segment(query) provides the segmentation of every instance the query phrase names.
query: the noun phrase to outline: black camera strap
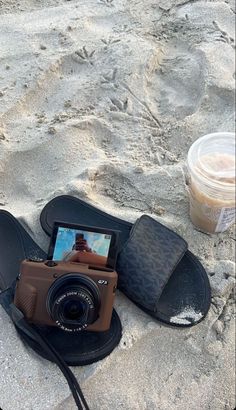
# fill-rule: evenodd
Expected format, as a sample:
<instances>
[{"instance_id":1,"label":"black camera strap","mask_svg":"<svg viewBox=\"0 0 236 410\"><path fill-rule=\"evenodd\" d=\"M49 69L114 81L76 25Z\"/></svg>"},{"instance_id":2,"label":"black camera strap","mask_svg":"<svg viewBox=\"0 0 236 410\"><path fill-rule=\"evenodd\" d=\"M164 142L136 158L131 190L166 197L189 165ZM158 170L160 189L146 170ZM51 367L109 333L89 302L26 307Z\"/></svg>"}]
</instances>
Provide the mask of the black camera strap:
<instances>
[{"instance_id":1,"label":"black camera strap","mask_svg":"<svg viewBox=\"0 0 236 410\"><path fill-rule=\"evenodd\" d=\"M22 312L10 301L11 297L11 289L8 289L0 294L0 303L4 308L8 314L11 318L14 324L20 331L25 333L29 337L38 343L48 356L50 356L52 361L57 364L66 379L73 396L78 409L79 410L89 410L89 408L81 389L77 380L75 376L61 356L51 344L47 340L36 326L30 324L26 321Z\"/></svg>"}]
</instances>

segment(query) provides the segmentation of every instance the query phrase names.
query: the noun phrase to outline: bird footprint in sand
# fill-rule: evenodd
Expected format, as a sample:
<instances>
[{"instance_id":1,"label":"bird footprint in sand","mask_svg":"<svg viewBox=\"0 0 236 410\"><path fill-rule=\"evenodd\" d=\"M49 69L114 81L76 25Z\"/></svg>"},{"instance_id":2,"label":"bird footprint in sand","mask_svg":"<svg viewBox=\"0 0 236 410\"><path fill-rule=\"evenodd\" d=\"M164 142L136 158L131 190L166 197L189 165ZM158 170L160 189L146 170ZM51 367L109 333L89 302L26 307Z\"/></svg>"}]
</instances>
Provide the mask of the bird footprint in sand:
<instances>
[{"instance_id":1,"label":"bird footprint in sand","mask_svg":"<svg viewBox=\"0 0 236 410\"><path fill-rule=\"evenodd\" d=\"M102 78L101 83L104 84L110 85L116 88L118 87L116 83L115 84L116 79L117 69L116 67L111 73L102 74Z\"/></svg>"},{"instance_id":2,"label":"bird footprint in sand","mask_svg":"<svg viewBox=\"0 0 236 410\"><path fill-rule=\"evenodd\" d=\"M76 51L75 51L74 55L74 59L78 62L83 63L88 63L92 65L93 65L93 61L91 60L95 52L95 50L89 53L84 45L83 48Z\"/></svg>"},{"instance_id":3,"label":"bird footprint in sand","mask_svg":"<svg viewBox=\"0 0 236 410\"><path fill-rule=\"evenodd\" d=\"M102 38L101 40L105 45L106 47L113 44L117 43L121 41L119 38L115 38L113 39L109 37L110 38L104 39L106 38Z\"/></svg>"},{"instance_id":4,"label":"bird footprint in sand","mask_svg":"<svg viewBox=\"0 0 236 410\"><path fill-rule=\"evenodd\" d=\"M99 0L99 3L101 3L107 6L112 6L113 4L112 5L113 1L114 0Z\"/></svg>"},{"instance_id":5,"label":"bird footprint in sand","mask_svg":"<svg viewBox=\"0 0 236 410\"><path fill-rule=\"evenodd\" d=\"M119 111L125 113L127 112L128 104L128 98L125 99L125 101L121 101L115 98L110 98L111 102L112 102L112 106L110 108L111 111Z\"/></svg>"}]
</instances>

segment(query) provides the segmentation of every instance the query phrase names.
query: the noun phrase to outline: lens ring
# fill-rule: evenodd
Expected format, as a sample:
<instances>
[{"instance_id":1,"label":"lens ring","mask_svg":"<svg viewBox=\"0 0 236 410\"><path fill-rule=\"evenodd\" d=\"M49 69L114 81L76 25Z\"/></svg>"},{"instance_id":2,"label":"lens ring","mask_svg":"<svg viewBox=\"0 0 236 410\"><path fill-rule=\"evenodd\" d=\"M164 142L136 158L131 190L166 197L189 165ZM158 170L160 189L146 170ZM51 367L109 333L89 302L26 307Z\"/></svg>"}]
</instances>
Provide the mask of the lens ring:
<instances>
[{"instance_id":1,"label":"lens ring","mask_svg":"<svg viewBox=\"0 0 236 410\"><path fill-rule=\"evenodd\" d=\"M68 287L61 292L59 291L52 302L51 313L53 318L57 324L62 324L67 327L69 326L73 329L79 327L84 328L89 324L94 321L95 308L92 294L84 287L70 285L72 286ZM76 320L70 320L65 317L65 303L69 302L72 301L78 301L84 303L84 315Z\"/></svg>"},{"instance_id":2,"label":"lens ring","mask_svg":"<svg viewBox=\"0 0 236 410\"><path fill-rule=\"evenodd\" d=\"M78 319L82 322L86 312L86 308L84 302L80 301L82 300L77 300L73 298L74 299L65 300L63 304L64 304L63 309L63 317L67 320L72 320L70 321L78 320Z\"/></svg>"},{"instance_id":3,"label":"lens ring","mask_svg":"<svg viewBox=\"0 0 236 410\"><path fill-rule=\"evenodd\" d=\"M47 311L52 319L58 326L64 330L72 332L83 330L90 324L94 322L97 318L100 305L100 294L96 283L88 277L80 274L65 274L54 282L48 291L46 302ZM75 304L79 302L84 304L84 315L76 320L77 319L72 320L65 317L64 304L69 301L75 301Z\"/></svg>"}]
</instances>

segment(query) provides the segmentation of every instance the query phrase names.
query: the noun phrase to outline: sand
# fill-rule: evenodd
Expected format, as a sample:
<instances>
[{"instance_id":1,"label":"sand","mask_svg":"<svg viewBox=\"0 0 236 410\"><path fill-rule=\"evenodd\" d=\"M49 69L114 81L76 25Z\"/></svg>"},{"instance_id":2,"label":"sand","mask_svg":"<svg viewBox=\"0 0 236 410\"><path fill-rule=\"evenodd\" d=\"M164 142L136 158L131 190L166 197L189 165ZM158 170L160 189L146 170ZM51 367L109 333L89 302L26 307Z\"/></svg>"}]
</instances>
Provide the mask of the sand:
<instances>
[{"instance_id":1,"label":"sand","mask_svg":"<svg viewBox=\"0 0 236 410\"><path fill-rule=\"evenodd\" d=\"M231 410L235 407L234 368L234 253L235 241L233 228L223 234L207 235L197 231L190 222L184 172L187 152L192 142L205 133L234 130L234 23L235 13L233 1L139 0L85 0L81 1L47 0L0 0L0 207L13 213L43 249L47 250L48 241L39 224L40 211L51 198L61 194L74 195L114 215L133 222L143 213L147 213L176 231L188 241L189 247L200 259L208 272L212 288L212 306L206 319L195 327L188 329L165 327L142 312L120 292L116 297L116 307L123 325L123 336L119 346L109 357L93 365L74 369L91 409L160 410L178 409L183 410ZM0 406L2 410L75 409L66 383L56 366L40 358L22 344L4 311L0 308Z\"/></svg>"}]
</instances>

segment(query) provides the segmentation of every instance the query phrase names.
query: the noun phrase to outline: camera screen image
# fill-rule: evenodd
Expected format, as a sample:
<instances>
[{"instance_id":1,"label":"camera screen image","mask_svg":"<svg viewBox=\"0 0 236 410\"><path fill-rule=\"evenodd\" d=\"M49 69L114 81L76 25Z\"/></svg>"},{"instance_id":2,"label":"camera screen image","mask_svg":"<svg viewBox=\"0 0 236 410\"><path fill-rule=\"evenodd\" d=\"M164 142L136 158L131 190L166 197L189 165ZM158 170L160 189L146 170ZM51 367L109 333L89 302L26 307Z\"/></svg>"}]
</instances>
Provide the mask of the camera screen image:
<instances>
[{"instance_id":1,"label":"camera screen image","mask_svg":"<svg viewBox=\"0 0 236 410\"><path fill-rule=\"evenodd\" d=\"M83 263L87 263L97 265L101 265L106 266L110 247L111 243L112 235L107 234L103 233L83 230L74 229L62 226L58 226L52 260Z\"/></svg>"}]
</instances>

